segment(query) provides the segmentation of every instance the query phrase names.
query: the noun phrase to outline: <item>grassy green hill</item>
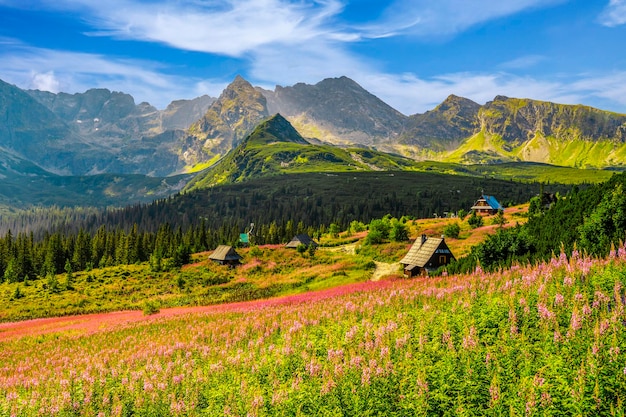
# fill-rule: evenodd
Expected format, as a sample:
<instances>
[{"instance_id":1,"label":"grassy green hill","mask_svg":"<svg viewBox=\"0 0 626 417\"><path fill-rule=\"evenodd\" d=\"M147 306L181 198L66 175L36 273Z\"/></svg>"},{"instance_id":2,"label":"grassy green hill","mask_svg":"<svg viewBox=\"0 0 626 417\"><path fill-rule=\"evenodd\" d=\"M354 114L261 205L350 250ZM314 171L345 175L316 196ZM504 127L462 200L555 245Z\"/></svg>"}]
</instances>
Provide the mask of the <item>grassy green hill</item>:
<instances>
[{"instance_id":1,"label":"grassy green hill","mask_svg":"<svg viewBox=\"0 0 626 417\"><path fill-rule=\"evenodd\" d=\"M315 145L308 142L300 135L286 119L278 114L261 123L237 148L233 150L211 168L197 175L185 189L189 190L198 189L224 184L241 182L255 178L293 173L381 171L427 171L458 175L477 176L489 176L494 178L549 182L574 183L592 183L604 181L612 175L611 171L595 169L588 170L537 163L514 162L487 165L483 164L465 165L459 162L466 162L467 154L474 152L477 156L475 162L490 161L500 148L488 144L484 135L477 135L473 141L462 146L457 153L450 157L451 162L417 162L400 156L362 148L342 148L325 145ZM488 155L487 159L482 159L477 155ZM471 151L471 146L482 151Z\"/></svg>"},{"instance_id":2,"label":"grassy green hill","mask_svg":"<svg viewBox=\"0 0 626 417\"><path fill-rule=\"evenodd\" d=\"M346 149L327 145L314 145L306 141L280 113L260 123L256 128L239 146L230 152L217 164L195 178L188 186L188 190L230 183L235 183L254 178L281 174L311 172L377 171L410 169L416 162L401 157L361 148Z\"/></svg>"}]
</instances>

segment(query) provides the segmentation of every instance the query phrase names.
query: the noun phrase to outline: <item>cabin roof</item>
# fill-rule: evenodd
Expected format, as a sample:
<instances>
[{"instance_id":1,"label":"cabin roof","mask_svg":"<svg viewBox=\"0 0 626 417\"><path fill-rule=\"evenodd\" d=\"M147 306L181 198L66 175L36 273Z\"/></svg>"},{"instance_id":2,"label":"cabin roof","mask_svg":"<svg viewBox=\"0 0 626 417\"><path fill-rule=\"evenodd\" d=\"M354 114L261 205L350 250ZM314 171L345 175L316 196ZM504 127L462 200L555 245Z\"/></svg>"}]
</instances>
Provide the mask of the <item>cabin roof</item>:
<instances>
[{"instance_id":1,"label":"cabin roof","mask_svg":"<svg viewBox=\"0 0 626 417\"><path fill-rule=\"evenodd\" d=\"M419 237L414 243L407 254L399 263L406 265L411 265L420 267L424 267L442 243L445 243L443 238L437 238L429 237L423 242Z\"/></svg>"},{"instance_id":2,"label":"cabin roof","mask_svg":"<svg viewBox=\"0 0 626 417\"><path fill-rule=\"evenodd\" d=\"M243 259L231 246L225 245L219 245L213 252L209 257L209 259L223 261L233 261Z\"/></svg>"},{"instance_id":3,"label":"cabin roof","mask_svg":"<svg viewBox=\"0 0 626 417\"><path fill-rule=\"evenodd\" d=\"M501 210L505 209L503 207L497 200L494 196L485 195L483 194L477 201L473 207L471 208L474 209L484 208L484 206L479 206L477 203L482 200L484 200L489 206L490 207L495 210Z\"/></svg>"},{"instance_id":4,"label":"cabin roof","mask_svg":"<svg viewBox=\"0 0 626 417\"><path fill-rule=\"evenodd\" d=\"M308 246L312 243L315 247L318 244L307 234L300 234L295 236L294 236L291 241L287 243L285 247L290 248L295 248L299 245L302 244L306 246Z\"/></svg>"}]
</instances>

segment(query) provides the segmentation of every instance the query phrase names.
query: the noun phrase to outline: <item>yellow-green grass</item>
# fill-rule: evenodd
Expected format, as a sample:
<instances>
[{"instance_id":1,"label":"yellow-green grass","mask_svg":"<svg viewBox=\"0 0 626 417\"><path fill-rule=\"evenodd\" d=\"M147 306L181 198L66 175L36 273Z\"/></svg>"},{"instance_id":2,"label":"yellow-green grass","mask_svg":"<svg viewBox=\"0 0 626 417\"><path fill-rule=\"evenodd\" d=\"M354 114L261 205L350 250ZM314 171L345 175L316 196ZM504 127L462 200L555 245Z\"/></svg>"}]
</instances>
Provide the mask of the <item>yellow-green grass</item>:
<instances>
[{"instance_id":1,"label":"yellow-green grass","mask_svg":"<svg viewBox=\"0 0 626 417\"><path fill-rule=\"evenodd\" d=\"M153 272L148 264L111 267L73 274L70 290L66 288L67 274L56 275L57 290L53 292L47 279L30 280L26 283L0 283L0 321L10 321L34 318L125 310L141 310L146 302L154 302L163 307L203 305L270 297L332 287L338 285L365 280L371 276L371 266L365 258L344 253L320 250L312 257L278 245L264 248L240 249L243 265L234 269L209 261L207 253L194 255L194 263L177 270L162 272Z\"/></svg>"}]
</instances>

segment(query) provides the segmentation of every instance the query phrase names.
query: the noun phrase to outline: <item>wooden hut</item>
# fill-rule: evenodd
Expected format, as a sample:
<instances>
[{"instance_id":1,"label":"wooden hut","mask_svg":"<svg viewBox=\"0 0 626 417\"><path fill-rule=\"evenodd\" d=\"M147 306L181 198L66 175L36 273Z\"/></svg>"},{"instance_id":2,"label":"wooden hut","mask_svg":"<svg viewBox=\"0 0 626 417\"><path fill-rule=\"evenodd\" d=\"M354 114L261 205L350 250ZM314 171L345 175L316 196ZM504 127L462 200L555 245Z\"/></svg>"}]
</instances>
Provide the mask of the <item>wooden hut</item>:
<instances>
[{"instance_id":1,"label":"wooden hut","mask_svg":"<svg viewBox=\"0 0 626 417\"><path fill-rule=\"evenodd\" d=\"M225 245L220 245L215 249L211 255L209 255L209 259L222 265L226 265L233 266L239 265L242 258L231 246Z\"/></svg>"},{"instance_id":2,"label":"wooden hut","mask_svg":"<svg viewBox=\"0 0 626 417\"><path fill-rule=\"evenodd\" d=\"M495 197L483 194L474 204L470 209L474 211L479 215L484 214L491 215L496 214L500 210L505 210Z\"/></svg>"},{"instance_id":3,"label":"wooden hut","mask_svg":"<svg viewBox=\"0 0 626 417\"><path fill-rule=\"evenodd\" d=\"M456 259L448 247L443 237L439 238L428 237L423 234L412 246L407 254L400 262L404 267L404 275L410 278L419 275L427 275L441 266L446 265Z\"/></svg>"},{"instance_id":4,"label":"wooden hut","mask_svg":"<svg viewBox=\"0 0 626 417\"><path fill-rule=\"evenodd\" d=\"M300 245L305 245L303 246L310 247L308 246L312 245L315 247L319 246L318 245L309 235L305 234L300 234L293 237L292 240L285 245L286 248L296 248Z\"/></svg>"}]
</instances>

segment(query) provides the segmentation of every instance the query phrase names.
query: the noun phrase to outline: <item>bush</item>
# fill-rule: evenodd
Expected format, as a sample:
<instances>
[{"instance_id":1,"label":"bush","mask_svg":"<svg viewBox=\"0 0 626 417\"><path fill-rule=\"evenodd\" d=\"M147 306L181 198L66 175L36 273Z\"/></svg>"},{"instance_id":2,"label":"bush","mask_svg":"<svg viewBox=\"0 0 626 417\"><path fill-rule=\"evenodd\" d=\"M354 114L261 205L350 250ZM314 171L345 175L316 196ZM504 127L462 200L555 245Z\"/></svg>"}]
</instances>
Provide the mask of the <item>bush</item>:
<instances>
[{"instance_id":1,"label":"bush","mask_svg":"<svg viewBox=\"0 0 626 417\"><path fill-rule=\"evenodd\" d=\"M395 222L392 227L390 233L390 239L395 242L409 241L408 229L406 225L400 222Z\"/></svg>"},{"instance_id":2,"label":"bush","mask_svg":"<svg viewBox=\"0 0 626 417\"><path fill-rule=\"evenodd\" d=\"M468 222L469 226L473 229L480 227L484 225L484 221L482 217L477 215L475 211L472 211L472 213L468 220Z\"/></svg>"},{"instance_id":3,"label":"bush","mask_svg":"<svg viewBox=\"0 0 626 417\"><path fill-rule=\"evenodd\" d=\"M461 228L459 224L455 222L455 223L447 225L448 226L444 227L443 232L446 237L454 238L458 238Z\"/></svg>"},{"instance_id":4,"label":"bush","mask_svg":"<svg viewBox=\"0 0 626 417\"><path fill-rule=\"evenodd\" d=\"M496 216L493 219L491 224L498 225L501 227L507 222L505 217L504 216L504 212L501 210L499 210Z\"/></svg>"},{"instance_id":5,"label":"bush","mask_svg":"<svg viewBox=\"0 0 626 417\"><path fill-rule=\"evenodd\" d=\"M144 315L152 315L156 314L160 312L159 304L155 301L148 300L144 302L142 310L143 310Z\"/></svg>"}]
</instances>

